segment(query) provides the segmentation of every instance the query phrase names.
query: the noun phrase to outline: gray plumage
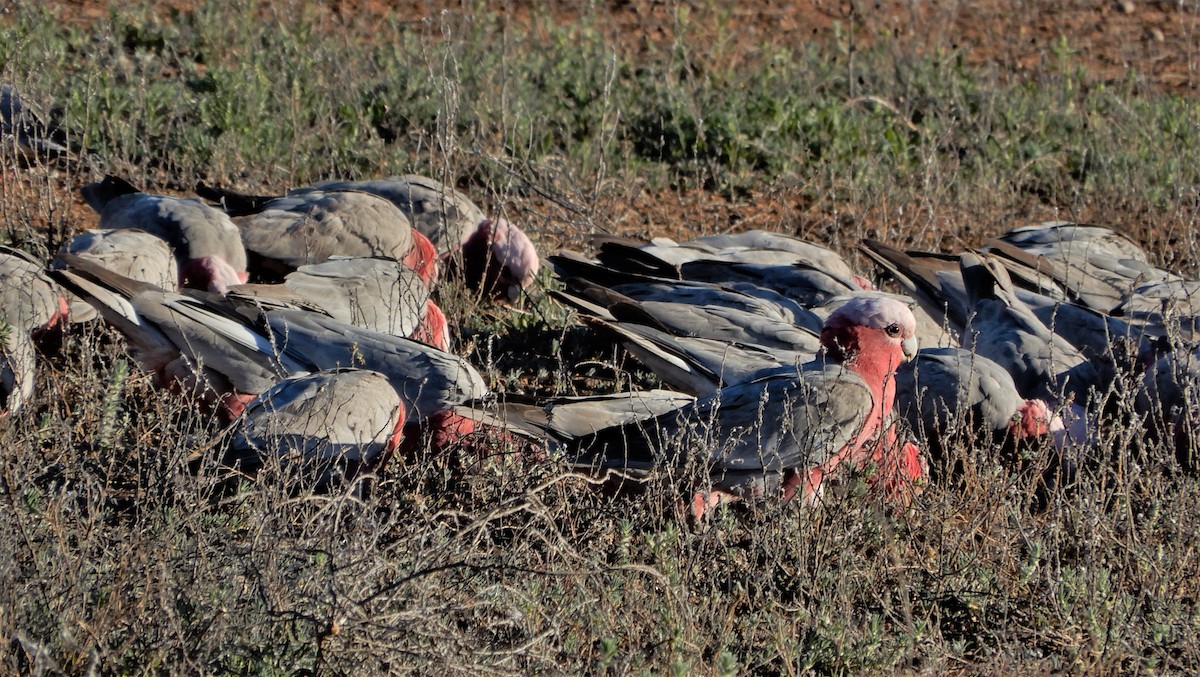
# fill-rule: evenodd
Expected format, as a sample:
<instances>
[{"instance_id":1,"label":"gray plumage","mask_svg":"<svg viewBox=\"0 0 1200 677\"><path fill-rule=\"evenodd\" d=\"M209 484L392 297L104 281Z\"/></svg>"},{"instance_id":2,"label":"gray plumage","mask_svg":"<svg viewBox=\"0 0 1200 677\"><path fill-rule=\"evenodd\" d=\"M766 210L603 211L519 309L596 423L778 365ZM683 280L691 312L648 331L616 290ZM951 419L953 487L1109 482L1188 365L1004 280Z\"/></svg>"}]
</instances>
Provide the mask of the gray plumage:
<instances>
[{"instance_id":1,"label":"gray plumage","mask_svg":"<svg viewBox=\"0 0 1200 677\"><path fill-rule=\"evenodd\" d=\"M648 419L602 430L577 442L577 463L595 468L680 469L695 464L709 473L715 487L746 498L758 498L778 490L787 471L814 467L827 462L853 441L870 415L872 399L870 389L860 378L839 365L811 363L801 370L727 387L683 407Z\"/></svg>"},{"instance_id":2,"label":"gray plumage","mask_svg":"<svg viewBox=\"0 0 1200 677\"><path fill-rule=\"evenodd\" d=\"M998 439L1007 432L1024 401L1011 375L993 360L962 348L928 348L919 350L915 359L900 366L896 372L896 410L925 441L930 449L940 449L942 440L973 434Z\"/></svg>"},{"instance_id":3,"label":"gray plumage","mask_svg":"<svg viewBox=\"0 0 1200 677\"><path fill-rule=\"evenodd\" d=\"M450 186L427 177L411 174L378 179L354 181L326 181L288 191L290 196L320 191L359 191L376 195L390 201L406 215L413 226L431 240L440 255L456 252L486 218L482 210L464 194Z\"/></svg>"},{"instance_id":4,"label":"gray plumage","mask_svg":"<svg viewBox=\"0 0 1200 677\"><path fill-rule=\"evenodd\" d=\"M98 263L104 267L121 275L166 289L174 289L179 281L179 265L166 241L142 230L132 229L87 230L62 246L61 253L72 254ZM75 297L70 302L70 322L84 322L95 318L96 314L91 305ZM51 263L54 268L63 268L61 260L57 258Z\"/></svg>"},{"instance_id":5,"label":"gray plumage","mask_svg":"<svg viewBox=\"0 0 1200 677\"><path fill-rule=\"evenodd\" d=\"M457 404L484 397L490 391L478 371L463 359L420 342L349 325L316 313L294 310L275 310L264 314L275 347L283 357L305 362L313 370L354 367L377 371L386 375L403 400L410 421L420 422L429 416L444 411Z\"/></svg>"},{"instance_id":6,"label":"gray plumage","mask_svg":"<svg viewBox=\"0 0 1200 677\"><path fill-rule=\"evenodd\" d=\"M291 303L301 307L318 309L333 318L360 327L403 337L411 336L421 324L429 297L429 288L415 271L392 259L334 257L322 263L302 266L286 276L281 285L242 285L231 289L230 296L250 300Z\"/></svg>"},{"instance_id":7,"label":"gray plumage","mask_svg":"<svg viewBox=\"0 0 1200 677\"><path fill-rule=\"evenodd\" d=\"M276 262L288 269L323 262L334 256L404 258L414 248L411 227L406 216L390 202L377 196L362 192L315 191L270 200L257 212L236 218L246 249L269 261Z\"/></svg>"},{"instance_id":8,"label":"gray plumage","mask_svg":"<svg viewBox=\"0 0 1200 677\"><path fill-rule=\"evenodd\" d=\"M754 230L740 233L711 235L680 243L666 238L657 238L639 247L641 254L679 268L685 268L689 263L714 262L729 264L747 264L757 266L797 266L819 271L847 288L861 288L862 278L857 276L842 256L828 247L780 233L760 230ZM610 256L614 259L630 254L627 248L631 243L610 241L602 244L599 258L607 263ZM696 279L689 275L685 275L685 279Z\"/></svg>"},{"instance_id":9,"label":"gray plumage","mask_svg":"<svg viewBox=\"0 0 1200 677\"><path fill-rule=\"evenodd\" d=\"M400 398L384 375L371 371L351 369L328 371L287 378L265 391L247 408L238 422L225 459L248 471L276 464L284 474L307 486L322 487L340 475L352 474L362 466L379 462L398 440L398 429L404 422L404 409Z\"/></svg>"},{"instance_id":10,"label":"gray plumage","mask_svg":"<svg viewBox=\"0 0 1200 677\"><path fill-rule=\"evenodd\" d=\"M25 334L44 329L57 320L62 311L63 295L57 284L46 275L43 264L24 251L0 246L0 323L8 323L16 332Z\"/></svg>"},{"instance_id":11,"label":"gray plumage","mask_svg":"<svg viewBox=\"0 0 1200 677\"><path fill-rule=\"evenodd\" d=\"M986 248L996 254L1019 262L1053 279L1070 297L1096 310L1108 313L1116 307L1138 286L1180 280L1179 276L1150 264L1143 249L1128 238L1108 228L1061 222L1053 222L1017 229L990 242Z\"/></svg>"},{"instance_id":12,"label":"gray plumage","mask_svg":"<svg viewBox=\"0 0 1200 677\"><path fill-rule=\"evenodd\" d=\"M80 190L89 204L100 216L99 227L103 229L139 229L167 241L181 266L190 260L211 257L219 258L240 274L245 274L247 264L246 253L237 227L226 214L197 199L147 194L138 190L119 178L111 176L100 182L86 185Z\"/></svg>"},{"instance_id":13,"label":"gray plumage","mask_svg":"<svg viewBox=\"0 0 1200 677\"><path fill-rule=\"evenodd\" d=\"M89 261L66 255L63 259L69 268L52 272L69 289L93 305L106 321L125 337L141 367L158 377L161 386L168 386L177 379L201 392L222 395L233 393L259 394L290 374L309 370L309 365L277 353L269 338L249 326L246 319L232 316L197 298L165 290L117 275Z\"/></svg>"},{"instance_id":14,"label":"gray plumage","mask_svg":"<svg viewBox=\"0 0 1200 677\"><path fill-rule=\"evenodd\" d=\"M183 296L112 274L90 262L67 256L68 269L53 273L74 291L91 302L110 324L127 337L144 369L159 374L166 383L177 377L193 378L200 386L219 394L258 394L285 377L300 372L357 367L383 372L403 399L411 420L419 422L458 403L485 396L488 391L481 375L463 359L416 341L356 327L315 312L291 309L265 310L253 304L199 292Z\"/></svg>"}]
</instances>

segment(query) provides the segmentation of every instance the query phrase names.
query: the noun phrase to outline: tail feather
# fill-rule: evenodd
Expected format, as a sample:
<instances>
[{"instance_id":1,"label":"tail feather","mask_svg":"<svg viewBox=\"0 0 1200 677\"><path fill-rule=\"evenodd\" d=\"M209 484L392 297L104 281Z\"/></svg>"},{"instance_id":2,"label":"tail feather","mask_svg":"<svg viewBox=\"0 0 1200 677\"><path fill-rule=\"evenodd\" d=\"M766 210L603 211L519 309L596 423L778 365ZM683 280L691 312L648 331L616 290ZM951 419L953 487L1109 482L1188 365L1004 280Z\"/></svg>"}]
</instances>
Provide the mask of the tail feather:
<instances>
[{"instance_id":1,"label":"tail feather","mask_svg":"<svg viewBox=\"0 0 1200 677\"><path fill-rule=\"evenodd\" d=\"M112 200L124 195L142 192L127 180L113 175L107 175L102 181L85 185L80 190L86 202L98 213L102 212L107 204Z\"/></svg>"},{"instance_id":2,"label":"tail feather","mask_svg":"<svg viewBox=\"0 0 1200 677\"><path fill-rule=\"evenodd\" d=\"M216 203L224 211L230 216L234 217L247 215L261 212L269 202L275 200L278 196L259 196L240 193L226 189L210 186L203 182L198 182L195 187L194 192L201 197Z\"/></svg>"}]
</instances>

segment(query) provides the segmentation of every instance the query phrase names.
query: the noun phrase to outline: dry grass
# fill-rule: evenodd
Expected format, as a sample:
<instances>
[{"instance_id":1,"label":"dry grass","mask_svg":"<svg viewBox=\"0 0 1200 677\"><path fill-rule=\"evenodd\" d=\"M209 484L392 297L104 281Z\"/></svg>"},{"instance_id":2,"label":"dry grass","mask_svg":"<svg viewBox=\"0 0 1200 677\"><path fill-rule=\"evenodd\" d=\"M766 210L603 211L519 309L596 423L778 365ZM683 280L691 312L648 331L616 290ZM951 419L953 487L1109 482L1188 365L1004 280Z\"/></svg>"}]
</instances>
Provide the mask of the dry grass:
<instances>
[{"instance_id":1,"label":"dry grass","mask_svg":"<svg viewBox=\"0 0 1200 677\"><path fill-rule=\"evenodd\" d=\"M549 462L463 448L457 457L396 459L367 495L291 496L267 482L230 481L208 451L199 465L186 460L221 432L208 416L151 387L107 330L92 327L42 362L33 405L0 429L0 671L7 673L577 673L768 674L872 672L1186 672L1199 664L1198 480L1129 423L1110 424L1101 457L1036 510L1037 468L1011 473L982 445L965 444L963 481L932 486L901 515L864 498L863 478L848 478L826 505L809 511L793 505L724 510L699 528L683 520L670 478L619 493ZM1157 93L1135 75L1099 82L1077 67L1065 42L1059 58L1017 82L947 54L914 55L887 41L850 53L843 39L795 53L732 42L687 40L728 18L677 13L672 30L684 37L636 51L588 21L562 27L541 16L521 25L481 11L339 29L307 4L210 5L168 19L147 10L121 9L82 27L25 4L0 17L0 78L61 112L96 159L51 167L3 157L0 212L9 241L44 254L92 221L75 190L102 169L124 174L153 190L185 193L198 178L262 192L327 177L419 172L447 178L532 231L542 247L580 246L580 236L597 231L677 236L752 226L790 231L847 249L861 236L951 250L1032 219L1077 217L1114 225L1141 239L1159 261L1195 276L1200 178L1200 109L1194 98ZM595 392L653 383L536 289L519 309L491 308L451 285L438 293L457 330L456 343L501 388L541 394ZM891 106L851 103L867 92Z\"/></svg>"}]
</instances>

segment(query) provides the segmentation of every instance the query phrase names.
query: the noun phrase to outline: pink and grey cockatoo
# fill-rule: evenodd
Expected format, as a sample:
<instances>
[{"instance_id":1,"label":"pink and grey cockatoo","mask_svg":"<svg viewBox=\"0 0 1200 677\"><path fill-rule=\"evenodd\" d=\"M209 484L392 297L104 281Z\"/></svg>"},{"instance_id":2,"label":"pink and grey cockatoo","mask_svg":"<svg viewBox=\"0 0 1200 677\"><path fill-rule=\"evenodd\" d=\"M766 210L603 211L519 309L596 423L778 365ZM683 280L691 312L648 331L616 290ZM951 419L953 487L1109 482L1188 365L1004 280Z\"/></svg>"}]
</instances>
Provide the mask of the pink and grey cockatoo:
<instances>
[{"instance_id":1,"label":"pink and grey cockatoo","mask_svg":"<svg viewBox=\"0 0 1200 677\"><path fill-rule=\"evenodd\" d=\"M572 454L579 465L594 468L626 468L641 471L664 469L674 472L696 464L708 475L711 489L697 493L690 506L695 517L724 501L799 494L812 501L821 493L823 479L844 464L862 468L886 451L904 451L904 445L879 446L872 443L881 435L890 416L895 392L894 370L916 351L915 320L906 305L887 298L869 297L848 303L829 317L821 333L824 356L799 367L783 367L753 381L727 386L699 399L647 416L632 415L612 426L585 428L606 418L589 411L590 403L551 406L542 431L554 444ZM579 422L574 430L563 429L563 419ZM517 426L527 425L528 417L523 415ZM578 411L560 411L564 407L580 407ZM888 467L908 467L899 462Z\"/></svg>"},{"instance_id":2,"label":"pink and grey cockatoo","mask_svg":"<svg viewBox=\"0 0 1200 677\"><path fill-rule=\"evenodd\" d=\"M349 191L317 191L274 198L248 196L199 184L195 189L198 194L219 204L234 220L240 229L243 243L264 273L281 276L304 265L321 263L332 257L384 257L400 261L418 273L431 289L438 279L438 257L430 241L412 227L407 216L389 201L368 193Z\"/></svg>"},{"instance_id":3,"label":"pink and grey cockatoo","mask_svg":"<svg viewBox=\"0 0 1200 677\"><path fill-rule=\"evenodd\" d=\"M915 359L900 366L896 373L896 410L925 444L935 468L939 468L946 457L947 443L980 440L1007 444L1028 443L1049 438L1052 432L1062 429L1063 423L1043 400L1023 398L1009 373L989 358L961 348L924 348L918 352Z\"/></svg>"},{"instance_id":4,"label":"pink and grey cockatoo","mask_svg":"<svg viewBox=\"0 0 1200 677\"><path fill-rule=\"evenodd\" d=\"M406 421L404 404L386 376L377 372L357 369L335 369L284 379L261 394L240 416L223 460L244 472L257 472L265 468L283 476L294 489L323 489L340 480L352 480L364 472L377 470L399 446Z\"/></svg>"},{"instance_id":5,"label":"pink and grey cockatoo","mask_svg":"<svg viewBox=\"0 0 1200 677\"><path fill-rule=\"evenodd\" d=\"M113 272L166 289L174 289L179 283L180 275L177 261L166 241L145 231L134 229L109 229L105 230L90 230L76 236L61 248L62 253L71 254L94 261ZM74 323L90 321L96 317L96 313L89 303L76 299L70 299L70 321ZM64 265L57 259L51 263L53 267L60 268Z\"/></svg>"},{"instance_id":6,"label":"pink and grey cockatoo","mask_svg":"<svg viewBox=\"0 0 1200 677\"><path fill-rule=\"evenodd\" d=\"M443 183L427 177L411 174L386 178L354 181L326 181L289 191L289 195L317 191L351 190L371 193L389 200L408 216L414 228L428 237L442 257L456 264L461 262L465 279L469 286L487 294L515 300L522 289L532 284L539 270L540 260L536 250L528 236L516 226L503 218L490 218L463 193Z\"/></svg>"},{"instance_id":7,"label":"pink and grey cockatoo","mask_svg":"<svg viewBox=\"0 0 1200 677\"><path fill-rule=\"evenodd\" d=\"M618 273L642 276L643 281L680 280L713 284L747 284L771 290L788 298L805 307L819 304L835 296L863 290L859 284L837 272L831 273L823 268L806 262L777 264L700 258L676 264L661 258L643 248L611 240L601 243L595 259L613 275L607 279L566 268L565 261L555 261L561 275L580 276L602 285L610 287L621 282ZM840 257L831 253L831 261L841 261ZM764 256L769 260L774 256Z\"/></svg>"},{"instance_id":8,"label":"pink and grey cockatoo","mask_svg":"<svg viewBox=\"0 0 1200 677\"><path fill-rule=\"evenodd\" d=\"M430 290L416 271L393 259L374 257L333 257L321 263L304 265L287 275L280 285L257 284L241 285L230 290L229 297L261 302L286 303L300 308L318 310L338 320L360 327L407 338L416 338L443 350L447 350L448 334L445 317L430 298Z\"/></svg>"},{"instance_id":9,"label":"pink and grey cockatoo","mask_svg":"<svg viewBox=\"0 0 1200 677\"><path fill-rule=\"evenodd\" d=\"M68 304L61 289L45 272L45 265L26 252L12 248L0 246L0 324L6 324L19 333L36 336L62 327L69 314Z\"/></svg>"},{"instance_id":10,"label":"pink and grey cockatoo","mask_svg":"<svg viewBox=\"0 0 1200 677\"><path fill-rule=\"evenodd\" d=\"M481 375L463 359L420 342L353 326L317 312L284 308L271 310L250 302L197 292L186 294L170 292L111 273L93 263L67 255L63 258L69 268L51 273L69 289L94 305L108 323L125 336L144 370L156 374L161 385L197 392L217 402L228 417L237 416L256 396L284 378L297 373L348 367L365 368L383 373L402 398L410 422L419 425L460 403L485 396L488 388Z\"/></svg>"},{"instance_id":11,"label":"pink and grey cockatoo","mask_svg":"<svg viewBox=\"0 0 1200 677\"><path fill-rule=\"evenodd\" d=\"M607 263L608 256L633 260L624 263L633 271L645 266L652 270L661 269L661 264L666 263L678 268L687 264L704 261L772 266L786 266L791 265L818 270L845 286L848 291L854 288L870 291L875 289L867 279L857 274L839 253L825 246L781 233L761 230L752 230L739 233L710 235L679 243L667 238L656 238L647 243L621 238L603 237L595 238L595 242L600 245L600 260ZM694 279L688 275L680 275L684 279Z\"/></svg>"},{"instance_id":12,"label":"pink and grey cockatoo","mask_svg":"<svg viewBox=\"0 0 1200 677\"><path fill-rule=\"evenodd\" d=\"M108 175L104 180L84 186L81 191L88 204L100 215L99 229L135 229L145 231L166 241L173 251L179 266L179 286L224 293L229 287L246 282L248 278L246 253L238 229L227 215L196 199L147 194L139 190L123 179Z\"/></svg>"},{"instance_id":13,"label":"pink and grey cockatoo","mask_svg":"<svg viewBox=\"0 0 1200 677\"><path fill-rule=\"evenodd\" d=\"M37 360L36 345L48 350L48 344L56 345L69 315L69 308L63 290L45 274L43 265L26 252L8 247L0 247L0 418L20 410L33 394Z\"/></svg>"}]
</instances>

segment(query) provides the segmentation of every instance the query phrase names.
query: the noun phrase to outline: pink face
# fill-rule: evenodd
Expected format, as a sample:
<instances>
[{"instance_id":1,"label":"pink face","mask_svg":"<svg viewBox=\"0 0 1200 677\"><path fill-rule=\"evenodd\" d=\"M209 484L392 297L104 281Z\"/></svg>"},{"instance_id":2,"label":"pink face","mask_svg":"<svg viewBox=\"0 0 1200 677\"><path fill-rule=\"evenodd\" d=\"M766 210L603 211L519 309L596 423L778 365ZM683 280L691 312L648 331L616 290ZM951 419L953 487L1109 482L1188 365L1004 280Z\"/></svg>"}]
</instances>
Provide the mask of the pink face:
<instances>
[{"instance_id":1,"label":"pink face","mask_svg":"<svg viewBox=\"0 0 1200 677\"><path fill-rule=\"evenodd\" d=\"M464 243L463 250L464 263L467 280L472 286L498 298L516 299L524 288L533 282L540 267L540 261L536 249L525 233L504 219L481 221L476 232Z\"/></svg>"},{"instance_id":2,"label":"pink face","mask_svg":"<svg viewBox=\"0 0 1200 677\"><path fill-rule=\"evenodd\" d=\"M1034 438L1049 434L1054 417L1048 406L1044 401L1038 399L1026 400L1019 405L1014 415L1014 419L1010 426L1013 436L1017 439Z\"/></svg>"},{"instance_id":3,"label":"pink face","mask_svg":"<svg viewBox=\"0 0 1200 677\"><path fill-rule=\"evenodd\" d=\"M827 319L821 333L821 342L830 357L850 362L868 360L884 373L890 373L902 362L915 356L917 349L916 320L908 306L898 300L881 296L861 296L856 297L835 310Z\"/></svg>"},{"instance_id":4,"label":"pink face","mask_svg":"<svg viewBox=\"0 0 1200 677\"><path fill-rule=\"evenodd\" d=\"M184 288L200 289L220 294L228 293L230 287L245 283L248 279L248 273L238 271L220 257L214 256L208 256L187 261L180 269L180 286Z\"/></svg>"}]
</instances>

